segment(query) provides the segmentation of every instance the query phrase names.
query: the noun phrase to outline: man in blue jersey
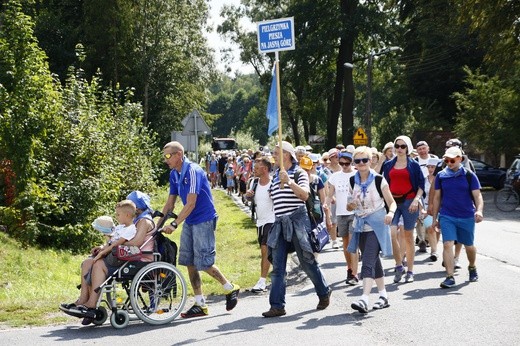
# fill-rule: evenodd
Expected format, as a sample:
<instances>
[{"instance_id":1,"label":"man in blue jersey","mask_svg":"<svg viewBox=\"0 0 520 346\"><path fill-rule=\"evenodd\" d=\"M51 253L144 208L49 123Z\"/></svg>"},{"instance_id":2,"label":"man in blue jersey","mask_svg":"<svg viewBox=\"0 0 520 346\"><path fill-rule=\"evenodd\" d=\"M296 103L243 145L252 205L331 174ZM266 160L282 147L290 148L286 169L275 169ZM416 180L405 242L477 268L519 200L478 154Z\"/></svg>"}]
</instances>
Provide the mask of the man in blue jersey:
<instances>
[{"instance_id":1,"label":"man in blue jersey","mask_svg":"<svg viewBox=\"0 0 520 346\"><path fill-rule=\"evenodd\" d=\"M475 223L483 221L483 200L480 190L480 184L476 175L472 172L463 167L463 155L460 148L454 146L447 149L443 157L446 167L436 175L434 186L433 207L433 220L438 220L441 230L443 242L443 257L447 274L446 279L439 285L443 288L452 288L455 284L453 246L455 241L465 246L469 264L469 282L478 282L478 276L475 264L476 258L476 248L474 244Z\"/></svg>"},{"instance_id":2,"label":"man in blue jersey","mask_svg":"<svg viewBox=\"0 0 520 346\"><path fill-rule=\"evenodd\" d=\"M286 270L287 256L289 252L296 252L302 269L307 275L314 285L316 293L319 299L317 310L323 310L329 306L331 291L324 278L311 248L308 233L311 227L305 203L309 195L309 175L298 166L295 150L290 143L283 141L282 148L276 146L275 155L278 165L283 169L278 169L275 173L268 191L272 199L275 221L268 236L267 242L269 257L273 266L271 277L272 284L269 299L270 309L262 314L265 318L285 316Z\"/></svg>"},{"instance_id":3,"label":"man in blue jersey","mask_svg":"<svg viewBox=\"0 0 520 346\"><path fill-rule=\"evenodd\" d=\"M171 170L170 177L170 189L168 198L162 211L164 215L174 210L177 198L179 195L184 205L175 221L171 225L164 227L164 232L170 234L184 221L181 237L178 263L187 266L189 277L195 296L195 304L181 316L185 318L204 316L208 315L208 311L202 291L202 282L198 271L204 271L221 283L226 294L226 308L229 312L236 306L240 287L229 282L215 265L216 248L215 237L217 215L214 205L210 186L204 171L196 164L189 161L184 155L184 147L178 142L174 141L166 144L163 149L163 155L165 162Z\"/></svg>"}]
</instances>

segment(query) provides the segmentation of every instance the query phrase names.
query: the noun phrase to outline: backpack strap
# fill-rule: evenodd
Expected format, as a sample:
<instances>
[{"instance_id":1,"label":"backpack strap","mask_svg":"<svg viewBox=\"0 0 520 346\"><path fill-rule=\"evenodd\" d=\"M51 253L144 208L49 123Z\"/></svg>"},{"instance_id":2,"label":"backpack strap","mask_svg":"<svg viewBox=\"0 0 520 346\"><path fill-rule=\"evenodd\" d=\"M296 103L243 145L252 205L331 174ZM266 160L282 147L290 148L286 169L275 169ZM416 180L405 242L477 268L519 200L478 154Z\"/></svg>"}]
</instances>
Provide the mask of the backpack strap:
<instances>
[{"instance_id":1,"label":"backpack strap","mask_svg":"<svg viewBox=\"0 0 520 346\"><path fill-rule=\"evenodd\" d=\"M374 177L376 188L380 197L383 198L383 195L381 187L382 179L383 178L382 176L378 174L379 175L375 175L375 179ZM350 177L350 185L353 191L355 183L355 179L354 175Z\"/></svg>"},{"instance_id":2,"label":"backpack strap","mask_svg":"<svg viewBox=\"0 0 520 346\"><path fill-rule=\"evenodd\" d=\"M472 173L470 170L466 170L466 178L468 185L468 189L470 197L470 198L473 202L475 205L475 201L472 193L471 186L472 177ZM441 200L442 198L443 191L442 186L442 179L439 179L439 183L441 194Z\"/></svg>"}]
</instances>

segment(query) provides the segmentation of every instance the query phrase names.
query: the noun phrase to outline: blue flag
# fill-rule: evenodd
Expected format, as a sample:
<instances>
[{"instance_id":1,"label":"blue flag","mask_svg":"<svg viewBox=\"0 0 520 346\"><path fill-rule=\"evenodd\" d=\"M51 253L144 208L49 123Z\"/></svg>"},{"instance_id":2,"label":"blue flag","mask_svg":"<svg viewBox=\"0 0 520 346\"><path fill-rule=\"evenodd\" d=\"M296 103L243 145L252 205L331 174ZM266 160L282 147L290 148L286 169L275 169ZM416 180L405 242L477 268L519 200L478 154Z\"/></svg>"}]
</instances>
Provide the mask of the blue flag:
<instances>
[{"instance_id":1,"label":"blue flag","mask_svg":"<svg viewBox=\"0 0 520 346\"><path fill-rule=\"evenodd\" d=\"M277 89L276 70L276 66L273 70L273 74L271 87L268 101L266 115L269 121L268 130L268 135L272 135L277 130L279 125L278 122L278 108Z\"/></svg>"}]
</instances>

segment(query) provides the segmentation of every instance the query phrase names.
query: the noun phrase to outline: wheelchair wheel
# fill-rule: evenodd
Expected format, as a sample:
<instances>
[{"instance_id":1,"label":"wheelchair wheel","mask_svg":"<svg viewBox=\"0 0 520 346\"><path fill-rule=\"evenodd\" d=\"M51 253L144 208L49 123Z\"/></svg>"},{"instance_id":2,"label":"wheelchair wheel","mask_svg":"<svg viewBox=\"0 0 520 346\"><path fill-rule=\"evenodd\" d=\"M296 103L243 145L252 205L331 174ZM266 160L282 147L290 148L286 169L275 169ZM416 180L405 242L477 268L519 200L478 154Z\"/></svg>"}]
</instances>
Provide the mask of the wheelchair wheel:
<instances>
[{"instance_id":1,"label":"wheelchair wheel","mask_svg":"<svg viewBox=\"0 0 520 346\"><path fill-rule=\"evenodd\" d=\"M118 310L110 316L110 322L113 327L117 329L122 329L128 326L130 319L128 312L124 310Z\"/></svg>"},{"instance_id":2,"label":"wheelchair wheel","mask_svg":"<svg viewBox=\"0 0 520 346\"><path fill-rule=\"evenodd\" d=\"M105 307L99 306L96 311L96 316L94 320L93 319L93 324L97 325L101 325L106 321L108 317L108 313Z\"/></svg>"},{"instance_id":3,"label":"wheelchair wheel","mask_svg":"<svg viewBox=\"0 0 520 346\"><path fill-rule=\"evenodd\" d=\"M133 279L130 291L130 301L133 311L140 320L152 325L159 325L168 323L175 319L181 312L186 302L187 296L187 289L185 280L179 270L171 264L164 262L153 262L140 270Z\"/></svg>"},{"instance_id":4,"label":"wheelchair wheel","mask_svg":"<svg viewBox=\"0 0 520 346\"><path fill-rule=\"evenodd\" d=\"M518 206L520 202L518 194L511 188L507 187L500 190L495 194L495 198L494 200L496 207L500 210L505 212L509 212L515 210Z\"/></svg>"}]
</instances>

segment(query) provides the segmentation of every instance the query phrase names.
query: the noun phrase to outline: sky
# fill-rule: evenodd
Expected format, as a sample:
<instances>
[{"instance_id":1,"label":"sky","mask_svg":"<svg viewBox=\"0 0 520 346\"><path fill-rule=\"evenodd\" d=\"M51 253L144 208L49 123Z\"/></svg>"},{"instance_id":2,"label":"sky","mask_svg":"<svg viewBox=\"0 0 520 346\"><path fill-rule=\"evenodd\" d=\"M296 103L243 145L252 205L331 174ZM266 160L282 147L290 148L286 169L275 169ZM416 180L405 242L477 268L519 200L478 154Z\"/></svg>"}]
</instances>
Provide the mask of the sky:
<instances>
[{"instance_id":1,"label":"sky","mask_svg":"<svg viewBox=\"0 0 520 346\"><path fill-rule=\"evenodd\" d=\"M245 65L240 62L240 54L238 49L236 46L229 42L224 41L216 31L218 25L222 23L224 19L219 16L219 13L223 5L231 5L240 6L240 0L210 0L209 3L210 9L209 14L208 25L214 30L210 33L206 33L206 38L207 36L209 46L215 50L215 61L219 70L226 73L225 64L220 62L221 58L220 49L225 48L232 48L234 55L233 62L231 65L231 70L230 75L235 75L235 71L239 70L243 74L253 73L254 71L251 65ZM241 22L241 24L250 27L250 30L256 30L256 24L249 22Z\"/></svg>"}]
</instances>

